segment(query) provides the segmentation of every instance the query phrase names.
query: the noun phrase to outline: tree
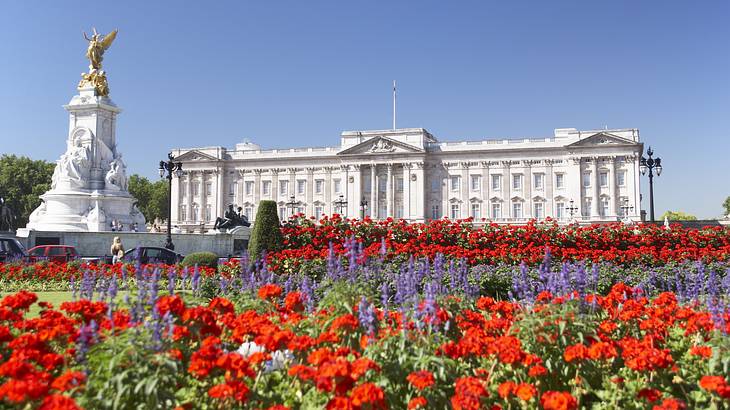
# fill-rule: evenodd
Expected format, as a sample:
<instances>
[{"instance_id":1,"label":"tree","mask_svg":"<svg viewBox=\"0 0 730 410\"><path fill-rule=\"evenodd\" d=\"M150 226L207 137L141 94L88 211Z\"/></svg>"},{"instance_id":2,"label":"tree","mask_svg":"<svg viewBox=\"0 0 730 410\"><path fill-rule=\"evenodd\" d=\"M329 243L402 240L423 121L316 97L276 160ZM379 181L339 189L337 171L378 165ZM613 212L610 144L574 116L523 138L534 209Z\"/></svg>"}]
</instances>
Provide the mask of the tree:
<instances>
[{"instance_id":1,"label":"tree","mask_svg":"<svg viewBox=\"0 0 730 410\"><path fill-rule=\"evenodd\" d=\"M725 209L725 215L730 216L730 196L728 196L725 200L723 204L723 206Z\"/></svg>"},{"instance_id":2,"label":"tree","mask_svg":"<svg viewBox=\"0 0 730 410\"><path fill-rule=\"evenodd\" d=\"M671 221L697 220L697 217L689 214L684 213L680 211L675 212L673 211L667 211L659 217L659 221L664 220L665 218Z\"/></svg>"},{"instance_id":3,"label":"tree","mask_svg":"<svg viewBox=\"0 0 730 410\"><path fill-rule=\"evenodd\" d=\"M42 160L33 160L27 157L20 157L13 155L1 155L0 160L0 196L5 198L6 206L10 207L16 215L15 227L26 227L30 213L42 203L40 196L50 189L51 181L55 164Z\"/></svg>"},{"instance_id":4,"label":"tree","mask_svg":"<svg viewBox=\"0 0 730 410\"><path fill-rule=\"evenodd\" d=\"M152 221L156 218L167 219L169 202L168 197L168 180L160 180L155 182L151 182L146 178L135 174L129 177L128 189L131 195L136 199L138 208L144 214L146 221Z\"/></svg>"},{"instance_id":5,"label":"tree","mask_svg":"<svg viewBox=\"0 0 730 410\"><path fill-rule=\"evenodd\" d=\"M276 202L271 200L261 200L259 204L254 226L251 233L248 250L251 260L256 260L260 258L264 252L270 252L280 250L283 244L283 236L280 229L280 222L278 216Z\"/></svg>"}]
</instances>

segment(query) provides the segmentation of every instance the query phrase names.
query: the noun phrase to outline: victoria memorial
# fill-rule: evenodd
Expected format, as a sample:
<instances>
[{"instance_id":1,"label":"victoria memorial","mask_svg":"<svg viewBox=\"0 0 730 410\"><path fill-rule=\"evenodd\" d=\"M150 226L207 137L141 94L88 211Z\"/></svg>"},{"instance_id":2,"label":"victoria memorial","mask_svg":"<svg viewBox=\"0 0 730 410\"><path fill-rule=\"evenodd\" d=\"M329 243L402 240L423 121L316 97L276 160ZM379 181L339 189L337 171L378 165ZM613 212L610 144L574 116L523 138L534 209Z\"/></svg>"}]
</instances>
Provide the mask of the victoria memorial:
<instances>
[{"instance_id":1,"label":"victoria memorial","mask_svg":"<svg viewBox=\"0 0 730 410\"><path fill-rule=\"evenodd\" d=\"M604 222L639 218L639 162L643 149L638 129L609 129L582 131L572 128L556 129L551 137L448 142L442 142L423 128L342 132L339 146L280 149L266 149L247 141L238 144L232 149L217 146L175 150L171 152L183 166L184 173L172 182L172 222L185 231L209 229L230 203L240 208L250 221L255 218L258 203L262 200L276 200L281 220L298 213L317 217L336 213L351 218L370 217L374 219L396 218L416 222L447 217L453 220L471 218L477 223L524 223L532 219L542 220L549 217L561 222Z\"/></svg>"}]
</instances>

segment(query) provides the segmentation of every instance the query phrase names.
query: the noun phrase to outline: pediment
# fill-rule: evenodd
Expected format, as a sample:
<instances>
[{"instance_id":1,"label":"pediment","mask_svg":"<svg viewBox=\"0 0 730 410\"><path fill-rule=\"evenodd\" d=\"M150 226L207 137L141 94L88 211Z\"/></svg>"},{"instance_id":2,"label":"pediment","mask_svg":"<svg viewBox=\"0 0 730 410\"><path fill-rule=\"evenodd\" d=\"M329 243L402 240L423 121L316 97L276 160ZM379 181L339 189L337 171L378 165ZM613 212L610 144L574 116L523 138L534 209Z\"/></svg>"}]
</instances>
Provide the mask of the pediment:
<instances>
[{"instance_id":1,"label":"pediment","mask_svg":"<svg viewBox=\"0 0 730 410\"><path fill-rule=\"evenodd\" d=\"M545 202L546 200L545 198L539 195L535 195L537 196L533 196L532 200L534 201L541 202Z\"/></svg>"},{"instance_id":2,"label":"pediment","mask_svg":"<svg viewBox=\"0 0 730 410\"><path fill-rule=\"evenodd\" d=\"M567 198L561 195L559 195L555 197L554 200L558 202L566 202L567 200Z\"/></svg>"},{"instance_id":3,"label":"pediment","mask_svg":"<svg viewBox=\"0 0 730 410\"><path fill-rule=\"evenodd\" d=\"M382 136L375 137L356 145L348 148L339 152L338 155L374 155L391 154L414 153L424 153L424 150L414 146Z\"/></svg>"},{"instance_id":4,"label":"pediment","mask_svg":"<svg viewBox=\"0 0 730 410\"><path fill-rule=\"evenodd\" d=\"M495 196L489 199L491 200L489 201L494 202L503 202L503 200L499 197Z\"/></svg>"},{"instance_id":5,"label":"pediment","mask_svg":"<svg viewBox=\"0 0 730 410\"><path fill-rule=\"evenodd\" d=\"M524 202L524 200L523 198L518 196L515 196L511 198L511 201L516 202Z\"/></svg>"},{"instance_id":6,"label":"pediment","mask_svg":"<svg viewBox=\"0 0 730 410\"><path fill-rule=\"evenodd\" d=\"M214 161L218 159L215 157L197 150L191 150L177 157L175 157L175 161Z\"/></svg>"},{"instance_id":7,"label":"pediment","mask_svg":"<svg viewBox=\"0 0 730 410\"><path fill-rule=\"evenodd\" d=\"M638 143L607 132L600 132L580 140L567 146L569 148L593 147L600 146L629 146L638 145Z\"/></svg>"}]
</instances>

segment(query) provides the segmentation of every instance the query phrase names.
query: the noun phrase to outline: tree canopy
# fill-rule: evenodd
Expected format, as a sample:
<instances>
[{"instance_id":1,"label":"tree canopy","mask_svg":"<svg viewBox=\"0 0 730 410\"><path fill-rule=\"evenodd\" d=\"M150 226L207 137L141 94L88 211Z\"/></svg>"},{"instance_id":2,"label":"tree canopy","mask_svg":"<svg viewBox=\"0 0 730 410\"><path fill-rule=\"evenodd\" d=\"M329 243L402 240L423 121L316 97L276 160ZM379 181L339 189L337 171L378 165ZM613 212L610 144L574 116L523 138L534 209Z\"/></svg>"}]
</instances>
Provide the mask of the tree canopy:
<instances>
[{"instance_id":1,"label":"tree canopy","mask_svg":"<svg viewBox=\"0 0 730 410\"><path fill-rule=\"evenodd\" d=\"M7 206L12 209L17 218L14 222L16 228L26 226L30 213L41 204L40 196L50 189L51 181L55 164L42 160L33 160L28 157L4 154L0 158L0 196L4 198Z\"/></svg>"},{"instance_id":2,"label":"tree canopy","mask_svg":"<svg viewBox=\"0 0 730 410\"><path fill-rule=\"evenodd\" d=\"M725 215L726 215L730 216L730 196L728 196L725 200L723 204L723 206L725 210Z\"/></svg>"},{"instance_id":3,"label":"tree canopy","mask_svg":"<svg viewBox=\"0 0 730 410\"><path fill-rule=\"evenodd\" d=\"M665 218L671 221L680 221L693 220L697 220L697 217L680 211L667 211L660 216L659 220L664 220Z\"/></svg>"},{"instance_id":4,"label":"tree canopy","mask_svg":"<svg viewBox=\"0 0 730 410\"><path fill-rule=\"evenodd\" d=\"M163 179L153 182L142 176L135 174L129 177L128 189L131 195L136 199L138 208L149 222L153 221L155 218L166 219L168 214L169 203L168 196L168 181Z\"/></svg>"}]
</instances>

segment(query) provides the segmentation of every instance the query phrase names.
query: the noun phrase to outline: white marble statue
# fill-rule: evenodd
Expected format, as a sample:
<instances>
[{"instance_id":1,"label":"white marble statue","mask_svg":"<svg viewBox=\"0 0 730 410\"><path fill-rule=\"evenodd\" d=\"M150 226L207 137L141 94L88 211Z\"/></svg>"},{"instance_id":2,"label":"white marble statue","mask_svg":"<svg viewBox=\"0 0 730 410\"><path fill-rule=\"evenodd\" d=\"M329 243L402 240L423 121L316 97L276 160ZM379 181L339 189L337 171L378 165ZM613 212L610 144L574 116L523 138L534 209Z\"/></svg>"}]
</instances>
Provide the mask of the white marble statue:
<instances>
[{"instance_id":1,"label":"white marble statue","mask_svg":"<svg viewBox=\"0 0 730 410\"><path fill-rule=\"evenodd\" d=\"M67 180L72 187L84 187L89 178L90 162L90 154L88 148L82 145L80 139L76 139L73 143L57 162L52 179L52 188L56 188L60 180Z\"/></svg>"},{"instance_id":2,"label":"white marble statue","mask_svg":"<svg viewBox=\"0 0 730 410\"><path fill-rule=\"evenodd\" d=\"M110 168L105 177L106 189L111 190L117 190L126 191L127 189L126 166L122 160L120 153L118 156L111 161L109 165Z\"/></svg>"}]
</instances>

